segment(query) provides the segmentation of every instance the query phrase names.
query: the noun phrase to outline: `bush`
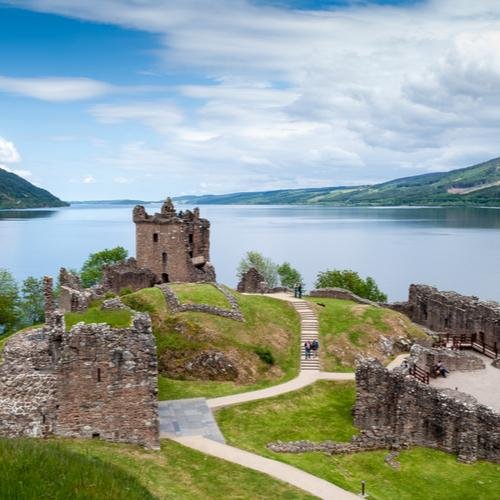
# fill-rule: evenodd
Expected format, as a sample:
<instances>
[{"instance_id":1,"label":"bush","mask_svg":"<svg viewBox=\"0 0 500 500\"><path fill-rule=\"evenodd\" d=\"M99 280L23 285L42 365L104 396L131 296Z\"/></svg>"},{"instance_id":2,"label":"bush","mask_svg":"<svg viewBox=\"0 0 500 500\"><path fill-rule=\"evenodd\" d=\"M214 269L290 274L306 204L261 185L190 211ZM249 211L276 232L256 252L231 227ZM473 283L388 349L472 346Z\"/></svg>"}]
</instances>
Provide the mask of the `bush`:
<instances>
[{"instance_id":1,"label":"bush","mask_svg":"<svg viewBox=\"0 0 500 500\"><path fill-rule=\"evenodd\" d=\"M364 281L357 272L350 270L327 270L318 274L315 284L316 288L340 287L349 290L359 296L377 302L387 302L387 295L380 291L374 279L368 276Z\"/></svg>"},{"instance_id":2,"label":"bush","mask_svg":"<svg viewBox=\"0 0 500 500\"><path fill-rule=\"evenodd\" d=\"M155 308L154 305L150 303L138 296L129 294L122 297L122 302L126 305L135 311L142 312L146 312L151 314L155 312Z\"/></svg>"},{"instance_id":3,"label":"bush","mask_svg":"<svg viewBox=\"0 0 500 500\"><path fill-rule=\"evenodd\" d=\"M262 361L270 365L274 365L275 364L275 360L273 355L269 348L258 347L254 349L254 352L258 355L261 360Z\"/></svg>"},{"instance_id":4,"label":"bush","mask_svg":"<svg viewBox=\"0 0 500 500\"><path fill-rule=\"evenodd\" d=\"M116 297L116 294L113 292L109 291L105 293L104 298L105 299L111 299Z\"/></svg>"},{"instance_id":5,"label":"bush","mask_svg":"<svg viewBox=\"0 0 500 500\"><path fill-rule=\"evenodd\" d=\"M279 266L278 265L277 271L280 278L281 285L285 287L292 288L297 284L303 285L303 279L299 271L294 268L287 262L286 262Z\"/></svg>"},{"instance_id":6,"label":"bush","mask_svg":"<svg viewBox=\"0 0 500 500\"><path fill-rule=\"evenodd\" d=\"M121 289L119 293L120 297L122 297L133 293L133 292L130 288L126 287L125 287Z\"/></svg>"},{"instance_id":7,"label":"bush","mask_svg":"<svg viewBox=\"0 0 500 500\"><path fill-rule=\"evenodd\" d=\"M240 262L238 266L237 275L240 279L251 267L255 268L262 276L270 288L276 287L278 283L278 266L268 258L263 256L261 253L254 251L249 251L246 255Z\"/></svg>"},{"instance_id":8,"label":"bush","mask_svg":"<svg viewBox=\"0 0 500 500\"><path fill-rule=\"evenodd\" d=\"M89 255L82 267L80 275L82 283L86 287L90 287L98 283L102 277L102 267L105 265L113 264L124 261L127 257L128 253L126 249L120 246L109 249L106 249Z\"/></svg>"}]
</instances>

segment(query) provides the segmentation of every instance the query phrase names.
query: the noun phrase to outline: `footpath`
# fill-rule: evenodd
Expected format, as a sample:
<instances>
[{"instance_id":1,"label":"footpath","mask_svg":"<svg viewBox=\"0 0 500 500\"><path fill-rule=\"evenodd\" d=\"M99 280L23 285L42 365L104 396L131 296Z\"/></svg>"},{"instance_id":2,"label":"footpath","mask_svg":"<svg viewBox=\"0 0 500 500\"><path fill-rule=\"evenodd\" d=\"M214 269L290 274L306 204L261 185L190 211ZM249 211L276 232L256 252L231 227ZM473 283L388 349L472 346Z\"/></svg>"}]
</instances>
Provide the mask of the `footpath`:
<instances>
[{"instance_id":1,"label":"footpath","mask_svg":"<svg viewBox=\"0 0 500 500\"><path fill-rule=\"evenodd\" d=\"M303 388L319 380L354 380L354 373L320 372L319 358L305 359L304 342L319 338L318 318L311 304L305 300L292 297L284 293L276 293L269 296L290 302L300 315L301 323L301 355L299 375L290 381L264 389L209 399L199 398L194 399L160 402L160 417L161 437L165 437L202 452L266 474L297 487L322 499L329 500L352 500L360 497L327 481L292 466L225 444L211 411L223 407L273 397ZM189 416L187 426L184 418L185 414Z\"/></svg>"}]
</instances>

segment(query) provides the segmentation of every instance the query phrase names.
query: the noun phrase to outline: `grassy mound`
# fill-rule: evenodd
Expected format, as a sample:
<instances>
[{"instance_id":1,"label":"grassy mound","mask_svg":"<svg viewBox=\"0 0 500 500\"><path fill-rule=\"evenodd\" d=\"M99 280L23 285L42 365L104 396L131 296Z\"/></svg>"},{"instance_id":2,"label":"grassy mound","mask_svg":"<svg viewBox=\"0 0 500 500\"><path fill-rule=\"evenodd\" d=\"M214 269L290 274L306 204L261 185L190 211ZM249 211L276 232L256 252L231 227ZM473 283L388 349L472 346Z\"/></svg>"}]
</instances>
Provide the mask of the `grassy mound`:
<instances>
[{"instance_id":1,"label":"grassy mound","mask_svg":"<svg viewBox=\"0 0 500 500\"><path fill-rule=\"evenodd\" d=\"M124 328L130 326L133 314L127 310L100 310L100 304L90 307L86 312L70 312L65 314L66 331L69 331L76 323L83 322L88 324L93 323L106 323L115 328Z\"/></svg>"},{"instance_id":2,"label":"grassy mound","mask_svg":"<svg viewBox=\"0 0 500 500\"><path fill-rule=\"evenodd\" d=\"M384 462L387 451L366 452L354 454L330 456L322 453L288 454L270 452L266 447L267 443L278 440L287 441L306 439L317 441L330 439L340 441L348 440L357 430L353 427L351 410L355 397L354 383L322 381L304 389L274 398L244 404L219 410L216 415L220 428L230 444L288 463L356 493L360 492L361 481L366 480L369 497L378 500L406 499L421 500L448 498L464 500L497 498L500 473L500 465L487 462L479 462L471 465L459 463L455 456L431 449L416 448L402 452L397 459L401 465L399 470L394 469Z\"/></svg>"},{"instance_id":3,"label":"grassy mound","mask_svg":"<svg viewBox=\"0 0 500 500\"><path fill-rule=\"evenodd\" d=\"M145 451L139 447L113 444L92 440L62 440L52 441L30 440L0 440L0 460L2 467L0 478L0 498L31 500L45 499L58 500L76 499L95 500L106 498L111 500L158 499L177 498L187 499L210 498L253 498L306 499L313 498L299 490L264 475L190 449L168 440L163 441L160 452Z\"/></svg>"},{"instance_id":4,"label":"grassy mound","mask_svg":"<svg viewBox=\"0 0 500 500\"><path fill-rule=\"evenodd\" d=\"M241 295L233 291L246 321L242 322L205 313L186 312L176 313L170 312L160 289L150 288L122 297L123 301L134 309L151 313L153 328L157 343L160 373L159 386L161 399L172 399L203 396L211 397L225 395L260 388L292 378L298 374L300 324L298 316L290 304L270 297ZM208 353L222 353L225 359L237 368L237 376L225 378L223 372L219 378L211 373L190 372L188 368L201 356ZM182 300L200 303L206 299L214 304L215 298L226 298L212 286L203 284L174 285L183 289Z\"/></svg>"},{"instance_id":5,"label":"grassy mound","mask_svg":"<svg viewBox=\"0 0 500 500\"><path fill-rule=\"evenodd\" d=\"M170 285L170 287L176 294L181 303L192 304L204 304L218 307L226 309L230 309L230 305L226 297L216 288L210 284L179 283Z\"/></svg>"},{"instance_id":6,"label":"grassy mound","mask_svg":"<svg viewBox=\"0 0 500 500\"><path fill-rule=\"evenodd\" d=\"M385 341L394 342L428 338L426 334L405 316L397 312L388 309L359 304L350 301L325 298L308 297L307 300L315 304L323 304L315 308L319 318L320 344L320 355L323 371L353 371L357 354L378 358L383 363L389 361L391 358L383 347Z\"/></svg>"}]
</instances>

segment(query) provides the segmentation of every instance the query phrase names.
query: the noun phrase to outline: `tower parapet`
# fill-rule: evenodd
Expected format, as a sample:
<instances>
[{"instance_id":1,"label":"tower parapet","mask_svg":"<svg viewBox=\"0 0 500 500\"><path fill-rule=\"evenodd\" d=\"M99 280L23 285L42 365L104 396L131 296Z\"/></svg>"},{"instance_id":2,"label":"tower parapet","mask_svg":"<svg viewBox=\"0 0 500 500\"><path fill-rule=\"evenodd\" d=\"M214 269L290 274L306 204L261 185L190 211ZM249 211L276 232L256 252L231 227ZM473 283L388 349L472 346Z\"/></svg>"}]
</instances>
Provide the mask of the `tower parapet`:
<instances>
[{"instance_id":1,"label":"tower parapet","mask_svg":"<svg viewBox=\"0 0 500 500\"><path fill-rule=\"evenodd\" d=\"M215 282L215 271L210 262L210 222L206 219L200 217L199 209L181 211L177 212L171 199L167 198L163 204L160 212L150 216L143 206L137 205L133 211L133 219L136 226L136 254L138 265L149 269L155 273L159 282Z\"/></svg>"}]
</instances>

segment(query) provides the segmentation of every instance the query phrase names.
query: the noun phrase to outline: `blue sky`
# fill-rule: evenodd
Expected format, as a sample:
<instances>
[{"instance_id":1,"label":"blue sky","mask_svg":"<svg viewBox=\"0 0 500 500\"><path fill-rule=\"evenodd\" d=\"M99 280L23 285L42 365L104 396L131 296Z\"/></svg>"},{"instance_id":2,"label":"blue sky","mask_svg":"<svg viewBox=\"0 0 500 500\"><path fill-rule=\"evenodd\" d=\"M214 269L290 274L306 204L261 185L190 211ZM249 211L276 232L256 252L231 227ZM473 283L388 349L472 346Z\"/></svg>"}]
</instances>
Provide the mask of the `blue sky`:
<instances>
[{"instance_id":1,"label":"blue sky","mask_svg":"<svg viewBox=\"0 0 500 500\"><path fill-rule=\"evenodd\" d=\"M116 0L0 0L0 165L68 200L124 198L157 199L170 195L370 183L408 175L461 167L498 156L500 89L500 5L492 0L473 2L462 0L353 2L343 1L278 0L251 2L244 0L187 0L183 2Z\"/></svg>"}]
</instances>

